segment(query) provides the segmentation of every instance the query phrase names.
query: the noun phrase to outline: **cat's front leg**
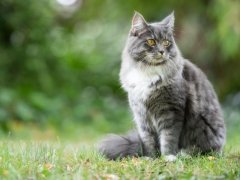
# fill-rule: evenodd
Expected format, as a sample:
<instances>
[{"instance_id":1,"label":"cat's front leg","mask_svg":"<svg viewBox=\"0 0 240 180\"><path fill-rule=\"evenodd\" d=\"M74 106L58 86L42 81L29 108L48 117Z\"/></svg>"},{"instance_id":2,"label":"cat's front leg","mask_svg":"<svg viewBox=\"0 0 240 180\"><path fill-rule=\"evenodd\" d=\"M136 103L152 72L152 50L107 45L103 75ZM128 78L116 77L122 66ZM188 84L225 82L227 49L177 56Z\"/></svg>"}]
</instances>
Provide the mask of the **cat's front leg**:
<instances>
[{"instance_id":1,"label":"cat's front leg","mask_svg":"<svg viewBox=\"0 0 240 180\"><path fill-rule=\"evenodd\" d=\"M154 136L150 129L146 129L148 128L145 126L141 126L143 127L140 127L138 131L143 144L143 155L146 156L151 157L155 157L156 155L156 144Z\"/></svg>"},{"instance_id":2,"label":"cat's front leg","mask_svg":"<svg viewBox=\"0 0 240 180\"><path fill-rule=\"evenodd\" d=\"M136 124L139 135L143 144L143 155L146 156L151 157L155 157L156 155L156 145L153 128L152 122L151 122L149 117L148 117L146 109L144 105L141 101L136 101L136 100L132 98L128 98L130 99L130 105L134 114L134 121Z\"/></svg>"},{"instance_id":3,"label":"cat's front leg","mask_svg":"<svg viewBox=\"0 0 240 180\"><path fill-rule=\"evenodd\" d=\"M160 136L159 139L161 146L160 145L161 153L166 161L175 161L176 159L176 154L177 154L179 150L179 145L178 147L179 141L179 140L181 129L181 125L179 124L177 124L173 126L169 128L170 127L161 130Z\"/></svg>"}]
</instances>

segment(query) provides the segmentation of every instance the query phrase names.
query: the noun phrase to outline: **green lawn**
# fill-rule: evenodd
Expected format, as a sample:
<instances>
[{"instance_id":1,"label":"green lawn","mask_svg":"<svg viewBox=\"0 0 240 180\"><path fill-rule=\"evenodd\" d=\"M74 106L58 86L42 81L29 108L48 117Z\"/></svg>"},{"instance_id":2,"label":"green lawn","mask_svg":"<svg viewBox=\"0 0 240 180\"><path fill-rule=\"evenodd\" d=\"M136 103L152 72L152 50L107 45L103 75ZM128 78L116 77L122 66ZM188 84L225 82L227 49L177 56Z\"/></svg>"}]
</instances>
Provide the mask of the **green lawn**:
<instances>
[{"instance_id":1,"label":"green lawn","mask_svg":"<svg viewBox=\"0 0 240 180\"><path fill-rule=\"evenodd\" d=\"M59 134L52 129L46 129L46 130L34 128L34 126L26 126L14 125L15 132L7 136L1 136L3 141L0 141L0 179L91 179L173 179L240 179L240 120L240 113L225 113L227 125L227 142L222 155L202 156L193 157L189 158L179 157L176 162L166 162L161 158L156 159L138 158L130 158L117 161L109 161L96 152L94 145L101 137L105 136L105 132L97 131L96 126L86 127L80 126L75 124L75 127L69 126L65 133Z\"/></svg>"},{"instance_id":2,"label":"green lawn","mask_svg":"<svg viewBox=\"0 0 240 180\"><path fill-rule=\"evenodd\" d=\"M155 160L144 158L131 158L118 161L108 161L94 150L94 146L92 145L62 142L10 141L5 141L0 143L0 178L13 179L81 179L79 178L88 179L167 179L177 178L184 179L204 179L208 178L213 179L240 179L240 148L239 144L234 146L228 145L225 148L225 153L221 156L201 156L189 158L180 157L176 162L165 162L160 158Z\"/></svg>"}]
</instances>

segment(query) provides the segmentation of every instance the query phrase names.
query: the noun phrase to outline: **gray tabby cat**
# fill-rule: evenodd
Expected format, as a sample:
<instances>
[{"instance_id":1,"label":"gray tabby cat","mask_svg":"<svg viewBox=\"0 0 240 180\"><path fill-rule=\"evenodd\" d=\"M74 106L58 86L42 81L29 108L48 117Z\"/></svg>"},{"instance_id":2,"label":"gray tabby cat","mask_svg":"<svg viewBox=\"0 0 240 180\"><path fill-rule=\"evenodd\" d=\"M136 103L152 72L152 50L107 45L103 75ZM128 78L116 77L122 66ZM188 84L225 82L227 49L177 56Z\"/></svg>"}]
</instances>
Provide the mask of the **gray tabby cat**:
<instances>
[{"instance_id":1,"label":"gray tabby cat","mask_svg":"<svg viewBox=\"0 0 240 180\"><path fill-rule=\"evenodd\" d=\"M188 150L200 153L206 153L214 151L220 152L225 142L225 136L226 132L222 112L219 104L218 99L212 86L202 71L189 61L183 58L175 42L173 34L174 22L174 14L172 13L160 22L150 24L145 21L142 15L136 12L132 20L132 26L124 49L122 55L122 61L120 75L121 85L128 94L129 103L133 114L137 130L125 136L111 135L101 142L99 150L110 159L114 159L129 156L144 156L155 157L162 154L167 160L172 161L176 159L176 154L182 150Z\"/></svg>"}]
</instances>

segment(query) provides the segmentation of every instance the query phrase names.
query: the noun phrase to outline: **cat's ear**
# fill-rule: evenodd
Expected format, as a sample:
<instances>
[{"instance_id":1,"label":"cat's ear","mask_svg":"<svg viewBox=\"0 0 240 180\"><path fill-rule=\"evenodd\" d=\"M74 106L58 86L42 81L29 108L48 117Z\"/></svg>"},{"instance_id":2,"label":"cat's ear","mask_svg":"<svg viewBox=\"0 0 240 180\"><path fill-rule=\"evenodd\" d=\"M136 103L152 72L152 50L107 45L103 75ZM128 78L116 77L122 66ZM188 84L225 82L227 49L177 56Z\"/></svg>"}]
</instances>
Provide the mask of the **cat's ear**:
<instances>
[{"instance_id":1,"label":"cat's ear","mask_svg":"<svg viewBox=\"0 0 240 180\"><path fill-rule=\"evenodd\" d=\"M131 34L137 36L135 35L139 35L145 32L146 32L147 24L147 23L144 18L139 12L135 11L134 15L132 19L132 21Z\"/></svg>"},{"instance_id":2,"label":"cat's ear","mask_svg":"<svg viewBox=\"0 0 240 180\"><path fill-rule=\"evenodd\" d=\"M174 20L175 22L174 10L172 13L163 19L160 23L167 27L169 30L173 30L174 28Z\"/></svg>"}]
</instances>

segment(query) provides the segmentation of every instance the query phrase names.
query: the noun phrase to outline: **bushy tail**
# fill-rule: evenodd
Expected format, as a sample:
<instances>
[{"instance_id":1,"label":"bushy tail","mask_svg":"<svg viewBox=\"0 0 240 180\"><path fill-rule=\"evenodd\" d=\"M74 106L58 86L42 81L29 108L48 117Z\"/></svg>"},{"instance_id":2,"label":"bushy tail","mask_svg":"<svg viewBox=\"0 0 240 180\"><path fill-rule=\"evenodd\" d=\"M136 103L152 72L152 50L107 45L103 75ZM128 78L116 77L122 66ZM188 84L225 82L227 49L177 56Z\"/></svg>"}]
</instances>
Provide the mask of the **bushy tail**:
<instances>
[{"instance_id":1,"label":"bushy tail","mask_svg":"<svg viewBox=\"0 0 240 180\"><path fill-rule=\"evenodd\" d=\"M109 159L111 160L115 160L118 158L122 159L120 158L131 156L141 156L143 155L142 144L138 134L137 131L133 131L125 135L121 135L123 136L112 134L111 134L101 141L98 146L98 150Z\"/></svg>"}]
</instances>

